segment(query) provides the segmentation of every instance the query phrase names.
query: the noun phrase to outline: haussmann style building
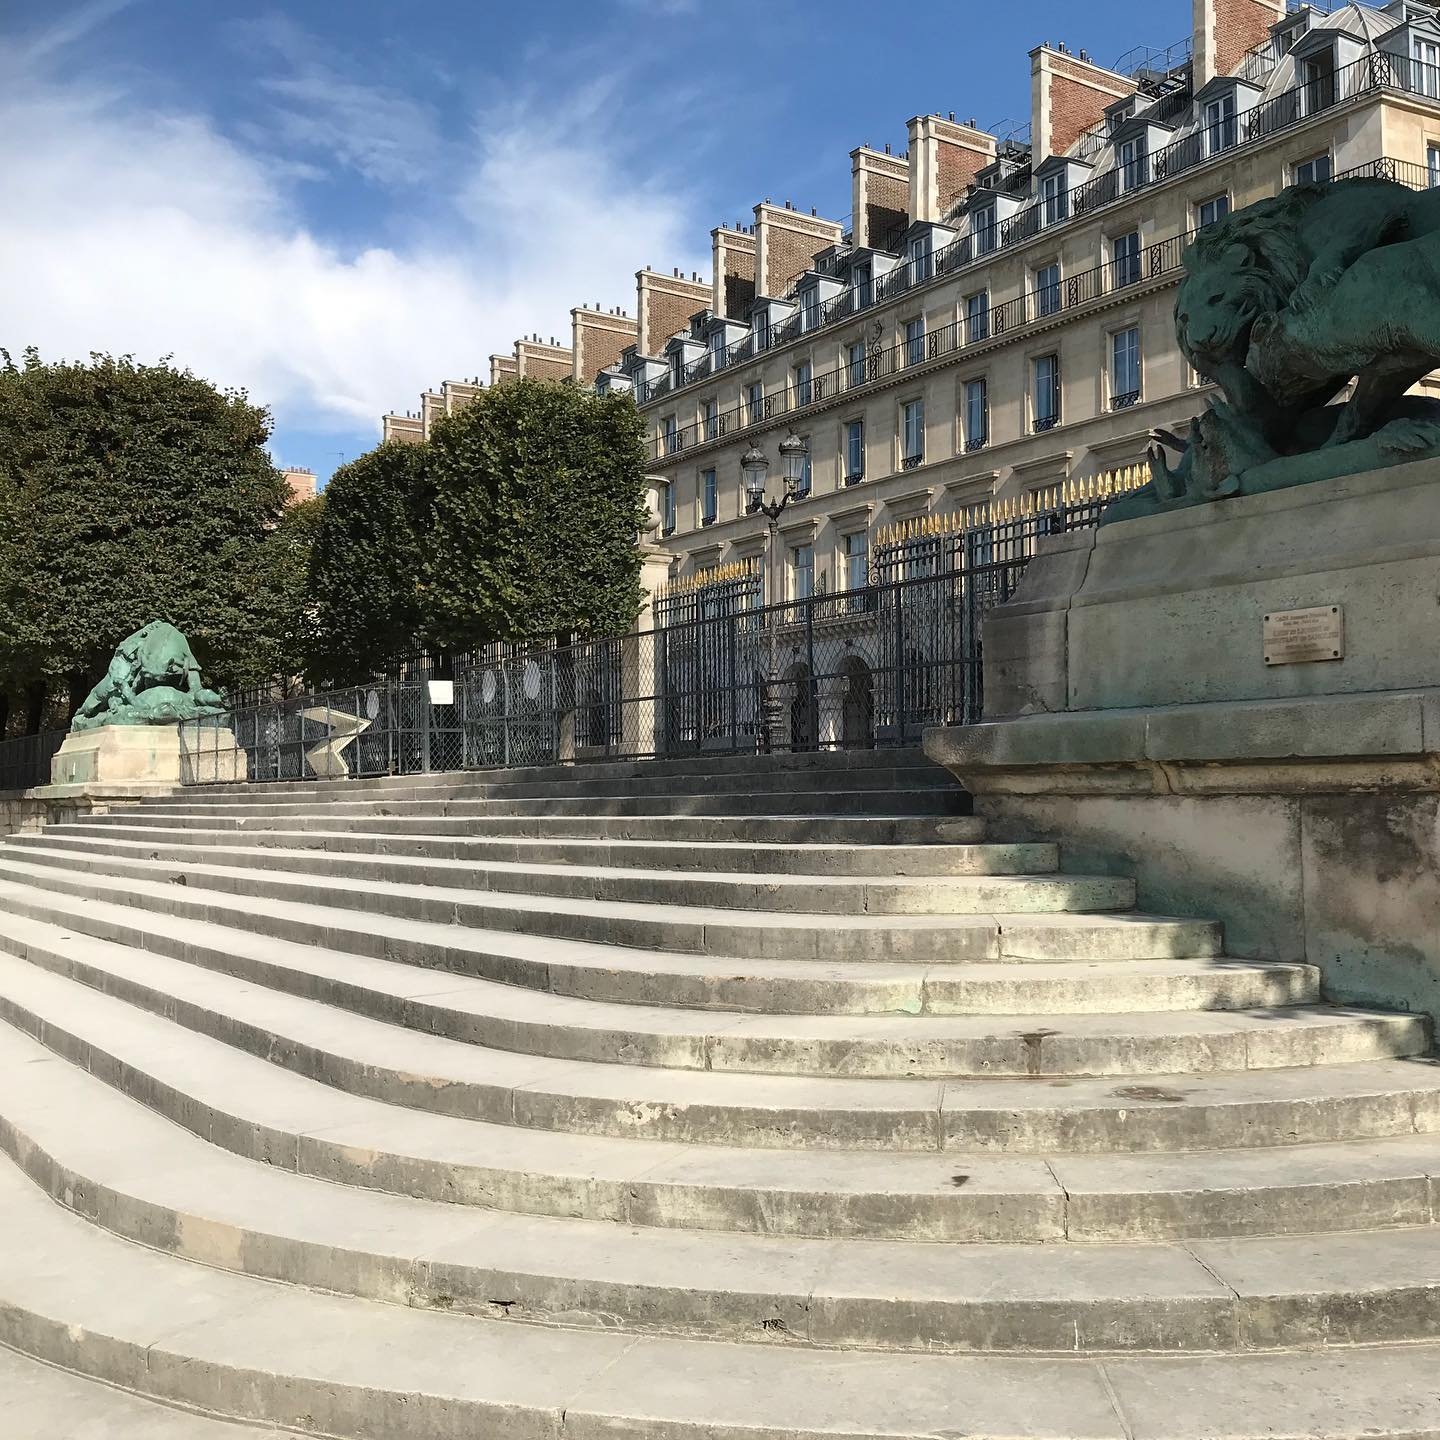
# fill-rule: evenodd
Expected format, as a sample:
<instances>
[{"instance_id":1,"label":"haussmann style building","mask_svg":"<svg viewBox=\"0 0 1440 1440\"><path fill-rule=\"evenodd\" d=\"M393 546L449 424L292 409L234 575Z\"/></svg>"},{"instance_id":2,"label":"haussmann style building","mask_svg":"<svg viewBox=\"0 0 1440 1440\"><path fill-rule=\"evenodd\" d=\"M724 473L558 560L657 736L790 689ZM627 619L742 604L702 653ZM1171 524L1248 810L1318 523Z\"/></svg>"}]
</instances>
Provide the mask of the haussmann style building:
<instances>
[{"instance_id":1,"label":"haussmann style building","mask_svg":"<svg viewBox=\"0 0 1440 1440\"><path fill-rule=\"evenodd\" d=\"M861 586L885 547L985 518L1141 483L1151 430L1185 426L1208 394L1177 348L1172 315L1184 247L1199 228L1290 184L1378 174L1418 187L1440 182L1440 6L1420 1L1287 7L1283 0L1195 0L1193 36L1164 51L1141 47L1109 66L1060 42L1030 52L1031 124L1012 135L993 135L951 115L910 119L906 153L862 146L851 153L852 211L847 223L767 200L755 206L753 221L712 231L713 275L639 270L635 311L575 307L570 346L532 336L490 360L490 384L529 374L633 392L645 420L652 454L657 535L672 580L692 585L712 573L762 575L767 600ZM756 449L767 457L771 494L780 491L781 443L794 435L806 445L795 498L775 526L748 509L741 459ZM384 416L385 438L415 439L477 392L479 377L424 394L418 414Z\"/></svg>"}]
</instances>

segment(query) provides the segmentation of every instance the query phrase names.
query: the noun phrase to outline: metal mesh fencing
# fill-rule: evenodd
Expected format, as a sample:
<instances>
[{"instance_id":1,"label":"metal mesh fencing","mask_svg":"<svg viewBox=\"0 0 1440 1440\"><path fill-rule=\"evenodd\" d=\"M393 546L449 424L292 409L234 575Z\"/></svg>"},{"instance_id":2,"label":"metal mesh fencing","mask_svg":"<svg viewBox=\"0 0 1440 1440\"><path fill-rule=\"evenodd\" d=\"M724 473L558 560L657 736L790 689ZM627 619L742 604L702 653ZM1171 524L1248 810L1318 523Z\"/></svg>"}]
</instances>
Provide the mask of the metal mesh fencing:
<instances>
[{"instance_id":1,"label":"metal mesh fencing","mask_svg":"<svg viewBox=\"0 0 1440 1440\"><path fill-rule=\"evenodd\" d=\"M1095 525L1106 502L1096 500L882 547L864 586L765 604L758 576L685 594L682 601L657 607L657 628L628 636L529 646L493 645L467 656L410 658L367 685L267 702L251 700L223 717L181 727L186 784L357 777L550 764L572 760L877 748L915 744L927 726L975 723L983 711L983 620L990 609L1009 598L1043 536Z\"/></svg>"}]
</instances>

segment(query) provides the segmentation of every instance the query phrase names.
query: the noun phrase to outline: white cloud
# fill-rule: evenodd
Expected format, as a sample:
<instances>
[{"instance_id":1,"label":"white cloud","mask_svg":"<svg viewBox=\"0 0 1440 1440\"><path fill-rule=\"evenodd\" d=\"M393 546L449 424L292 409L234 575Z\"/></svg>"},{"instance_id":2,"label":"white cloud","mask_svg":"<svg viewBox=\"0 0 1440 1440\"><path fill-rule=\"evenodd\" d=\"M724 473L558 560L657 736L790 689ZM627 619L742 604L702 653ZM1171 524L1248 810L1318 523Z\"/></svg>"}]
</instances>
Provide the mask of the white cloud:
<instances>
[{"instance_id":1,"label":"white cloud","mask_svg":"<svg viewBox=\"0 0 1440 1440\"><path fill-rule=\"evenodd\" d=\"M17 73L22 73L82 39L136 1L134 0L86 0L67 15L61 16L37 34L27 39L22 36L11 55Z\"/></svg>"},{"instance_id":2,"label":"white cloud","mask_svg":"<svg viewBox=\"0 0 1440 1440\"><path fill-rule=\"evenodd\" d=\"M633 309L633 272L645 263L700 265L709 239L681 199L625 177L608 157L597 116L518 111L477 131L442 192L427 196L403 243L347 252L323 241L306 222L295 187L306 157L269 154L226 137L203 115L156 112L134 95L32 81L9 85L0 103L7 222L0 228L0 273L9 277L0 311L0 344L13 350L35 343L48 359L104 350L150 359L166 354L219 384L243 385L285 425L349 432L376 427L383 410L414 408L420 391L445 379L486 373L491 351L508 351L519 334L569 335L569 307L596 300ZM408 190L387 197L402 216L415 196ZM364 103L347 90L344 107Z\"/></svg>"}]
</instances>

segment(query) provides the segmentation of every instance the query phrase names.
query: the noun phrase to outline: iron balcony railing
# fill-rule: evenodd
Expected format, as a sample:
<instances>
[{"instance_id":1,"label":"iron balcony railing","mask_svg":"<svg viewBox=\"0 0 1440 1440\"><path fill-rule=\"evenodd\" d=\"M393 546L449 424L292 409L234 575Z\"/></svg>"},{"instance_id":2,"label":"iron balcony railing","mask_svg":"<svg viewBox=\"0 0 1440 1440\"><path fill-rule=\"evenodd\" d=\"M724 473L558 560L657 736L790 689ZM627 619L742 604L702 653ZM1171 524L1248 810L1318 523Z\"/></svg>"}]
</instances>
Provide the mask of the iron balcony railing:
<instances>
[{"instance_id":1,"label":"iron balcony railing","mask_svg":"<svg viewBox=\"0 0 1440 1440\"><path fill-rule=\"evenodd\" d=\"M973 334L966 316L926 335L922 354L917 359L911 342L901 335L892 344L871 346L860 363L848 357L831 370L812 374L808 384L764 397L758 416L746 400L718 414L719 435L728 436L834 400L837 396L886 381L911 369L977 346L1015 337L1051 324L1072 310L1096 303L1129 286L1168 278L1180 272L1184 250L1198 231L1191 230L1090 270L1045 283L1007 301L992 305ZM1385 157L1334 175L1333 180L1385 177L1417 190L1430 188L1437 178L1424 165ZM655 459L677 454L704 442L704 421L676 428L670 449L663 429L653 442Z\"/></svg>"},{"instance_id":2,"label":"iron balcony railing","mask_svg":"<svg viewBox=\"0 0 1440 1440\"><path fill-rule=\"evenodd\" d=\"M1142 281L1162 278L1176 271L1192 232L1151 246L1137 254L1045 285L989 309L982 320L959 319L918 339L899 338L890 346L871 347L860 363L848 358L833 369L813 374L777 393L764 396L758 420L748 399L718 413L713 421L701 420L656 437L655 458L676 454L706 442L707 424L718 439L833 400L839 395L876 384L955 353L1054 322L1057 316Z\"/></svg>"},{"instance_id":3,"label":"iron balcony railing","mask_svg":"<svg viewBox=\"0 0 1440 1440\"><path fill-rule=\"evenodd\" d=\"M1220 156L1262 142L1309 119L1370 93L1393 89L1440 103L1440 66L1376 53L1269 99L1244 114L1211 127L1201 126L1159 151L1134 157L1066 192L1063 201L1041 197L1006 219L979 228L920 258L903 261L886 274L821 304L812 329L804 330L798 313L774 328L766 343L751 348L752 336L741 340L726 351L725 368L766 349L840 322L873 305L881 304L979 263L1058 224L1075 222ZM649 404L674 390L669 376L639 389L636 403ZM904 232L903 228L878 248L893 250ZM704 378L697 368L705 362L695 362L696 374L684 383ZM1171 96L1165 103L1178 108L1179 99Z\"/></svg>"}]
</instances>

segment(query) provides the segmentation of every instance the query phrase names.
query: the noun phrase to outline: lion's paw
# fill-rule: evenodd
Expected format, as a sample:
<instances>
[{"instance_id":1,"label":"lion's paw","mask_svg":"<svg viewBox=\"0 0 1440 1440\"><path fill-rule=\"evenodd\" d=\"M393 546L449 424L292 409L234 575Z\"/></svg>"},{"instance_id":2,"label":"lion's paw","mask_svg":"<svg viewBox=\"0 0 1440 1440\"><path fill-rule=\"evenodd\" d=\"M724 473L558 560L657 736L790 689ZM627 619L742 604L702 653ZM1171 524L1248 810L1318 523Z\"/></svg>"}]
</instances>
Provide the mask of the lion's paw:
<instances>
[{"instance_id":1,"label":"lion's paw","mask_svg":"<svg viewBox=\"0 0 1440 1440\"><path fill-rule=\"evenodd\" d=\"M1376 432L1375 439L1380 451L1385 454L1428 454L1440 451L1440 425L1433 421L1414 418L1402 418L1391 422Z\"/></svg>"}]
</instances>

